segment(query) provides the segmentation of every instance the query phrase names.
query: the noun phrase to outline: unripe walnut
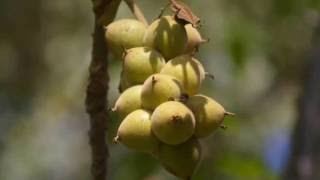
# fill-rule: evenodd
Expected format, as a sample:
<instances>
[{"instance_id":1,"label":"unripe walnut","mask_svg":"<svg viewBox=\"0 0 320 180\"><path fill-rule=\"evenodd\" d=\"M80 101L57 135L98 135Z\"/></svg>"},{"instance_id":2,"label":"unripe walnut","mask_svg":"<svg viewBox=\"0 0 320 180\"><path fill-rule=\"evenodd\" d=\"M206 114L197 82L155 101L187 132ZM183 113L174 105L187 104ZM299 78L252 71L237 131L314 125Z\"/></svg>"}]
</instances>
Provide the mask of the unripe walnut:
<instances>
[{"instance_id":1,"label":"unripe walnut","mask_svg":"<svg viewBox=\"0 0 320 180\"><path fill-rule=\"evenodd\" d=\"M204 69L199 61L189 55L183 55L176 57L167 62L167 63L163 68L160 73L170 75L174 77L181 83L184 90L188 95L193 95L197 93L198 93L205 75Z\"/></svg>"},{"instance_id":2,"label":"unripe walnut","mask_svg":"<svg viewBox=\"0 0 320 180\"><path fill-rule=\"evenodd\" d=\"M126 51L126 53L124 57L123 68L124 74L129 84L141 84L152 74L159 73L162 68L165 64L165 60L161 54L155 50L151 48L147 47L135 47L137 48L132 48Z\"/></svg>"},{"instance_id":3,"label":"unripe walnut","mask_svg":"<svg viewBox=\"0 0 320 180\"><path fill-rule=\"evenodd\" d=\"M152 110L156 108L160 104L169 100L176 99L180 97L182 93L182 89L180 83L173 77L168 75L162 74L153 74L145 81L142 87L141 95L141 99L142 107L146 109Z\"/></svg>"},{"instance_id":4,"label":"unripe walnut","mask_svg":"<svg viewBox=\"0 0 320 180\"><path fill-rule=\"evenodd\" d=\"M201 35L197 29L192 26L192 24L187 24L186 26L185 24L186 33L187 31L188 40L186 49L186 53L191 53L195 51L201 44L207 42L208 40L203 39L201 36Z\"/></svg>"},{"instance_id":5,"label":"unripe walnut","mask_svg":"<svg viewBox=\"0 0 320 180\"><path fill-rule=\"evenodd\" d=\"M143 38L147 27L142 22L132 19L123 19L121 20L115 21L110 24L106 27L105 37L108 45L108 47L113 54L116 58L122 58L122 55L125 47L127 49L129 48L138 47L143 45Z\"/></svg>"},{"instance_id":6,"label":"unripe walnut","mask_svg":"<svg viewBox=\"0 0 320 180\"><path fill-rule=\"evenodd\" d=\"M180 144L186 141L193 135L195 128L195 119L193 113L183 104L179 102L173 101L169 101L159 105L154 111L151 117L151 122L152 130L156 137L161 141L167 144Z\"/></svg>"},{"instance_id":7,"label":"unripe walnut","mask_svg":"<svg viewBox=\"0 0 320 180\"><path fill-rule=\"evenodd\" d=\"M197 168L201 159L201 147L197 139L193 138L182 144L176 145L168 145L162 144L160 147L159 154L158 152L158 157L161 163L167 171L178 177L185 179L191 179L192 174L193 175Z\"/></svg>"},{"instance_id":8,"label":"unripe walnut","mask_svg":"<svg viewBox=\"0 0 320 180\"><path fill-rule=\"evenodd\" d=\"M194 61L198 66L200 73L200 81L202 82L207 76L212 79L214 79L214 76L213 75L206 72L204 67L200 61L194 58L191 59L193 59L193 63Z\"/></svg>"},{"instance_id":9,"label":"unripe walnut","mask_svg":"<svg viewBox=\"0 0 320 180\"><path fill-rule=\"evenodd\" d=\"M137 86L133 86L125 90L119 97L116 102L114 107L113 108L114 111L117 112L120 118L123 118L133 111L141 108L141 99L140 94L141 96L142 85L135 85Z\"/></svg>"},{"instance_id":10,"label":"unripe walnut","mask_svg":"<svg viewBox=\"0 0 320 180\"><path fill-rule=\"evenodd\" d=\"M223 121L225 116L229 114L223 107L223 106L211 98L204 95L199 94L199 95L190 96L186 103L186 105L190 108L194 115L196 120L196 125L195 136L201 138L201 137L205 137L209 135L216 129L220 126Z\"/></svg>"},{"instance_id":11,"label":"unripe walnut","mask_svg":"<svg viewBox=\"0 0 320 180\"><path fill-rule=\"evenodd\" d=\"M129 148L139 151L153 153L157 151L158 149L159 142L152 133L151 128L151 123L150 119L151 115L151 112L145 110L139 109L134 111L128 115L126 117L121 123L118 129L117 135L114 140L117 142L120 142Z\"/></svg>"},{"instance_id":12,"label":"unripe walnut","mask_svg":"<svg viewBox=\"0 0 320 180\"><path fill-rule=\"evenodd\" d=\"M159 19L155 20L147 29L144 39L146 45L155 49L159 51L164 57L167 60L177 56L185 52L188 40L186 31L184 25L180 24L171 16L164 16Z\"/></svg>"}]
</instances>

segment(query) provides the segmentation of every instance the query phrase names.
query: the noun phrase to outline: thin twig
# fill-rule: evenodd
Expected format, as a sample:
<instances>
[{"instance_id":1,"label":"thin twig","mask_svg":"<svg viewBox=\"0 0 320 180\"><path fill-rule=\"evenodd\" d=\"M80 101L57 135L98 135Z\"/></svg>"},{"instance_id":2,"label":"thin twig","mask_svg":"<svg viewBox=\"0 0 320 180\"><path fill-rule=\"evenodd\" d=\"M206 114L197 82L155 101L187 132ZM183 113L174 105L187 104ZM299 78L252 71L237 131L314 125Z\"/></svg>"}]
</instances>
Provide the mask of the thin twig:
<instances>
[{"instance_id":1,"label":"thin twig","mask_svg":"<svg viewBox=\"0 0 320 180\"><path fill-rule=\"evenodd\" d=\"M86 93L86 101L85 99L86 110L90 117L89 143L90 141L92 159L91 172L93 180L105 180L107 176L108 147L105 140L106 136L108 119L107 118L107 102L108 83L109 79L107 70L108 54L107 46L104 37L104 30L103 26L108 24L113 21L120 2L120 0L118 2L113 0L92 0L95 19L92 50L92 57L89 72L89 80Z\"/></svg>"},{"instance_id":2,"label":"thin twig","mask_svg":"<svg viewBox=\"0 0 320 180\"><path fill-rule=\"evenodd\" d=\"M146 25L148 25L148 22L145 17L143 13L140 9L135 1L136 0L123 0L125 1L132 12L137 19Z\"/></svg>"},{"instance_id":3,"label":"thin twig","mask_svg":"<svg viewBox=\"0 0 320 180\"><path fill-rule=\"evenodd\" d=\"M160 9L160 11L159 15L153 20L161 18L163 15L165 11L170 5L172 3L168 2L165 6Z\"/></svg>"}]
</instances>

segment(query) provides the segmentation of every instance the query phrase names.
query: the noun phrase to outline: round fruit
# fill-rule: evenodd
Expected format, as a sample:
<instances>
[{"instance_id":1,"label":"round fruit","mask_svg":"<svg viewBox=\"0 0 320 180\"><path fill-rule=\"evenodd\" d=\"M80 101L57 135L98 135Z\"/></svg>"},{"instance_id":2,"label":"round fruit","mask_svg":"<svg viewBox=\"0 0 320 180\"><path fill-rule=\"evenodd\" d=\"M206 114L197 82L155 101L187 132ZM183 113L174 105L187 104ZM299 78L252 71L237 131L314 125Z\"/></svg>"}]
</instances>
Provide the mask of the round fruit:
<instances>
[{"instance_id":1,"label":"round fruit","mask_svg":"<svg viewBox=\"0 0 320 180\"><path fill-rule=\"evenodd\" d=\"M167 63L163 68L160 73L170 75L176 78L181 83L183 88L188 94L188 95L192 95L197 94L201 86L205 74L204 69L199 61L189 55L182 55L177 57L176 57L167 62Z\"/></svg>"},{"instance_id":2,"label":"round fruit","mask_svg":"<svg viewBox=\"0 0 320 180\"><path fill-rule=\"evenodd\" d=\"M201 63L201 62L194 58L192 58L193 60L198 66L200 73L200 81L202 82L207 76L212 79L214 79L214 76L213 75L206 72L202 64Z\"/></svg>"},{"instance_id":3,"label":"round fruit","mask_svg":"<svg viewBox=\"0 0 320 180\"><path fill-rule=\"evenodd\" d=\"M121 94L117 100L113 109L115 111L118 113L120 118L123 118L133 111L141 108L141 99L140 94L141 96L142 85L138 85L131 87L126 90Z\"/></svg>"},{"instance_id":4,"label":"round fruit","mask_svg":"<svg viewBox=\"0 0 320 180\"><path fill-rule=\"evenodd\" d=\"M151 120L150 122L151 113L148 111L140 109L138 109L129 114L121 123L118 129L117 135L114 140L117 142L120 142L129 148L131 148L138 151L154 153L158 148L158 141L152 133L151 128Z\"/></svg>"},{"instance_id":5,"label":"round fruit","mask_svg":"<svg viewBox=\"0 0 320 180\"><path fill-rule=\"evenodd\" d=\"M160 146L160 149L158 155L159 159L161 163L167 171L178 177L185 179L191 179L191 177L194 173L201 159L201 147L199 143L196 139L191 139L186 142L182 144L178 145L166 145L164 144Z\"/></svg>"},{"instance_id":6,"label":"round fruit","mask_svg":"<svg viewBox=\"0 0 320 180\"><path fill-rule=\"evenodd\" d=\"M151 117L151 124L152 130L156 137L161 141L167 144L180 144L186 141L193 135L195 128L195 119L193 113L183 104L179 102L173 101L169 101L159 105L154 111Z\"/></svg>"},{"instance_id":7,"label":"round fruit","mask_svg":"<svg viewBox=\"0 0 320 180\"><path fill-rule=\"evenodd\" d=\"M191 25L193 24L187 24L185 27L187 33L188 39L188 41L186 49L186 53L191 53L195 51L199 46L201 44L207 42L207 40L203 39L200 34L198 30Z\"/></svg>"},{"instance_id":8,"label":"round fruit","mask_svg":"<svg viewBox=\"0 0 320 180\"><path fill-rule=\"evenodd\" d=\"M141 95L141 99L142 107L151 110L155 109L157 106L166 101L179 98L181 95L182 91L180 83L173 77L168 75L162 74L154 74L149 77L144 83L142 87Z\"/></svg>"},{"instance_id":9,"label":"round fruit","mask_svg":"<svg viewBox=\"0 0 320 180\"><path fill-rule=\"evenodd\" d=\"M127 48L125 49L141 46L143 45L143 38L147 27L142 22L132 19L123 19L121 20L115 21L110 24L106 27L105 37L109 48L116 58L121 58L122 56L124 48Z\"/></svg>"},{"instance_id":10,"label":"round fruit","mask_svg":"<svg viewBox=\"0 0 320 180\"><path fill-rule=\"evenodd\" d=\"M209 135L216 129L220 126L228 112L226 112L222 105L221 105L217 102L209 97L200 94L198 95L192 96L187 100L186 105L190 108L194 115L196 120L196 125L195 136L200 137L205 137Z\"/></svg>"},{"instance_id":11,"label":"round fruit","mask_svg":"<svg viewBox=\"0 0 320 180\"><path fill-rule=\"evenodd\" d=\"M137 84L142 83L152 74L160 72L160 71L165 64L165 61L162 55L156 51L150 48L146 47L138 47L127 50L126 54L124 58L123 66L123 70L129 83L133 84Z\"/></svg>"},{"instance_id":12,"label":"round fruit","mask_svg":"<svg viewBox=\"0 0 320 180\"><path fill-rule=\"evenodd\" d=\"M186 45L188 40L186 31L184 27L184 25L182 25L175 21L174 17L170 16L164 16L154 21L147 29L144 39L146 45L152 47L160 52L164 57L167 60L177 56L185 52Z\"/></svg>"}]
</instances>

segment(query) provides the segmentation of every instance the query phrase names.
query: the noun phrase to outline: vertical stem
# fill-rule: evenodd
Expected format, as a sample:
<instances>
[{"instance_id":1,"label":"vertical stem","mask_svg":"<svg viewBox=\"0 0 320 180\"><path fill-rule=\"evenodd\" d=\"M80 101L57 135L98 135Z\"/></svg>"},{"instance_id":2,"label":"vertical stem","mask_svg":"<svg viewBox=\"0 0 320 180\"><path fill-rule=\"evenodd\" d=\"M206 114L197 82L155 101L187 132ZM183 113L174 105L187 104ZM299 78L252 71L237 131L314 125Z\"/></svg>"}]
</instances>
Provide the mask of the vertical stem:
<instances>
[{"instance_id":1,"label":"vertical stem","mask_svg":"<svg viewBox=\"0 0 320 180\"><path fill-rule=\"evenodd\" d=\"M94 180L104 180L106 176L107 172L107 167L108 149L107 145L105 141L105 136L107 125L106 105L107 105L108 78L105 74L107 73L107 57L106 46L101 35L103 31L102 27L95 25L95 28L93 36L93 40L92 59L90 67L89 83L87 87L86 109L90 117L90 121L89 140L91 146L92 160L91 172Z\"/></svg>"},{"instance_id":2,"label":"vertical stem","mask_svg":"<svg viewBox=\"0 0 320 180\"><path fill-rule=\"evenodd\" d=\"M148 23L143 13L138 6L134 0L125 0L125 1L130 9L134 15L138 20L146 25L148 25Z\"/></svg>"},{"instance_id":3,"label":"vertical stem","mask_svg":"<svg viewBox=\"0 0 320 180\"><path fill-rule=\"evenodd\" d=\"M109 78L107 69L108 65L108 51L104 36L104 30L103 25L108 25L114 18L120 1L114 0L92 0L94 15L95 15L92 52L92 57L89 72L89 80L86 93L86 101L85 99L86 110L90 117L89 141L91 148L92 161L91 168L92 180L105 180L107 176L108 147L106 143L106 136L108 119L107 116L107 102L108 84Z\"/></svg>"}]
</instances>

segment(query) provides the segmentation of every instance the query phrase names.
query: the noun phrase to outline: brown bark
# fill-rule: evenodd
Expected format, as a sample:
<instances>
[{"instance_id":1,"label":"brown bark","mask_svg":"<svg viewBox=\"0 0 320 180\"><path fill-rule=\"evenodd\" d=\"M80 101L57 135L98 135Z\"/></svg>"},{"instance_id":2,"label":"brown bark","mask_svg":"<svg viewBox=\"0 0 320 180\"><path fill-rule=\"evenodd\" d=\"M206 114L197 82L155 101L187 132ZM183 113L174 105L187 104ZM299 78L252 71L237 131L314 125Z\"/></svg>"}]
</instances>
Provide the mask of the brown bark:
<instances>
[{"instance_id":1,"label":"brown bark","mask_svg":"<svg viewBox=\"0 0 320 180\"><path fill-rule=\"evenodd\" d=\"M107 69L108 67L108 52L107 45L104 38L104 29L103 25L108 25L114 18L119 5L120 1L116 0L92 0L93 4L93 10L95 15L92 52L92 57L89 72L89 81L86 94L86 110L90 117L90 121L89 140L91 148L92 161L91 168L91 172L93 180L103 180L107 179L107 171L108 149L106 141L106 136L108 120L107 113L107 105L108 103L107 98L109 77Z\"/></svg>"}]
</instances>

